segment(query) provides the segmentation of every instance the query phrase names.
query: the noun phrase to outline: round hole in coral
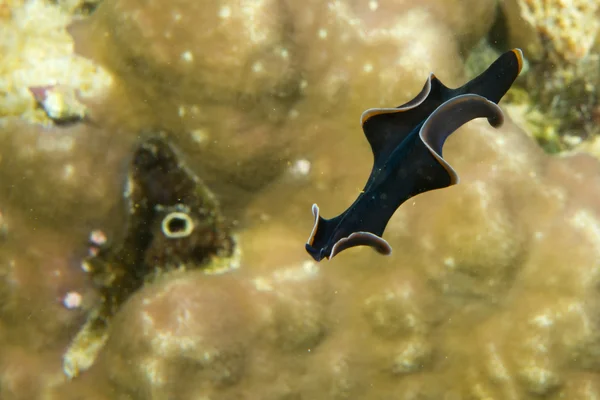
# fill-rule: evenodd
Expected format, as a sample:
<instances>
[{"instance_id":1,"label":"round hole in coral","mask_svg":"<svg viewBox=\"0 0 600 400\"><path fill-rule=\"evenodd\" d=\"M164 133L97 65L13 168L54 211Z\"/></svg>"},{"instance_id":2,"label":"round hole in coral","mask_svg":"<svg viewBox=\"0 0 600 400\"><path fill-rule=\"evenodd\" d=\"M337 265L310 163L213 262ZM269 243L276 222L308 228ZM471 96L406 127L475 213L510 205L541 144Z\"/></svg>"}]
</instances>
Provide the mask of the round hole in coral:
<instances>
[{"instance_id":1,"label":"round hole in coral","mask_svg":"<svg viewBox=\"0 0 600 400\"><path fill-rule=\"evenodd\" d=\"M194 227L194 223L192 219L186 213L180 212L172 212L165 216L162 222L162 231L165 236L169 238L180 238L189 236L193 231Z\"/></svg>"},{"instance_id":2,"label":"round hole in coral","mask_svg":"<svg viewBox=\"0 0 600 400\"><path fill-rule=\"evenodd\" d=\"M174 233L181 232L185 231L187 227L187 222L185 219L179 218L173 218L168 222L168 227L169 231Z\"/></svg>"}]
</instances>

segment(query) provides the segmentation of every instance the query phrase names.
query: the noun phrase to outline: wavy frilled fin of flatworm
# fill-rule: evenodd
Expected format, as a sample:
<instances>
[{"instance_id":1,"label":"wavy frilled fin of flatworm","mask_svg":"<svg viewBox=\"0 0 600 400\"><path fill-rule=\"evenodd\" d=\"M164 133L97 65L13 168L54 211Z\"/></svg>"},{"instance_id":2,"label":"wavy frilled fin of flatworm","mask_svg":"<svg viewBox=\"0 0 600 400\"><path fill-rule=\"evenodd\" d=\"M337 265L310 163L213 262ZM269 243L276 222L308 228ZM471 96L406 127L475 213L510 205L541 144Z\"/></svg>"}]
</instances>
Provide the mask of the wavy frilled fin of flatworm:
<instances>
[{"instance_id":1,"label":"wavy frilled fin of flatworm","mask_svg":"<svg viewBox=\"0 0 600 400\"><path fill-rule=\"evenodd\" d=\"M392 249L386 240L370 232L354 232L347 237L339 240L333 247L331 253L328 258L332 258L340 252L349 248L359 246L368 246L372 248L382 255L391 255Z\"/></svg>"},{"instance_id":2,"label":"wavy frilled fin of flatworm","mask_svg":"<svg viewBox=\"0 0 600 400\"><path fill-rule=\"evenodd\" d=\"M420 137L423 143L431 153L436 160L442 165L450 177L451 184L457 184L459 180L458 175L442 156L442 149L445 142L449 135L466 123L477 118L487 118L490 125L496 128L500 127L503 123L504 119L502 111L498 105L481 96L473 94L467 94L458 96L447 101L435 110L425 122L420 131Z\"/></svg>"},{"instance_id":3,"label":"wavy frilled fin of flatworm","mask_svg":"<svg viewBox=\"0 0 600 400\"><path fill-rule=\"evenodd\" d=\"M419 123L423 121L447 98L447 94L450 90L441 83L434 75L430 74L420 93L410 101L400 106L393 108L374 108L366 110L361 117L361 124L365 135L371 147L374 157L374 164L379 165L385 162L396 147L400 145Z\"/></svg>"},{"instance_id":4,"label":"wavy frilled fin of flatworm","mask_svg":"<svg viewBox=\"0 0 600 400\"><path fill-rule=\"evenodd\" d=\"M444 85L434 74L430 74L420 93L410 101L400 106L393 108L375 108L366 110L361 117L361 124L365 135L371 147L374 157L374 165L378 166L385 162L393 150L412 132L416 125L423 121L438 107L443 103L452 98L464 94L478 94L497 104L503 96L504 96L520 73L523 65L523 56L520 49L513 49L503 54L482 73L464 85L455 89L451 89Z\"/></svg>"}]
</instances>

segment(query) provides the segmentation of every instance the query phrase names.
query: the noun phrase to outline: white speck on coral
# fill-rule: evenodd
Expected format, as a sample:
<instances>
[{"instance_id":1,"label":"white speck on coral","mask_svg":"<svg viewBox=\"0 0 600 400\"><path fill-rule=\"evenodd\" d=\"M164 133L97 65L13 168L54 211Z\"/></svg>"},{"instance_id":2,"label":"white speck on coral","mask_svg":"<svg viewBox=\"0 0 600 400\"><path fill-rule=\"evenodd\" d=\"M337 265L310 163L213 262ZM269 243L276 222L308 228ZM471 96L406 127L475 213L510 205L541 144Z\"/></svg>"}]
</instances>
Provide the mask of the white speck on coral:
<instances>
[{"instance_id":1,"label":"white speck on coral","mask_svg":"<svg viewBox=\"0 0 600 400\"><path fill-rule=\"evenodd\" d=\"M173 20L177 22L181 20L182 18L182 16L180 12L173 12L172 14Z\"/></svg>"},{"instance_id":2,"label":"white speck on coral","mask_svg":"<svg viewBox=\"0 0 600 400\"><path fill-rule=\"evenodd\" d=\"M321 28L318 32L318 35L320 39L324 39L327 38L328 33L326 29Z\"/></svg>"},{"instance_id":3,"label":"white speck on coral","mask_svg":"<svg viewBox=\"0 0 600 400\"><path fill-rule=\"evenodd\" d=\"M81 306L82 298L81 294L77 292L72 291L67 293L63 299L63 304L66 308L71 309L78 308Z\"/></svg>"},{"instance_id":4,"label":"white speck on coral","mask_svg":"<svg viewBox=\"0 0 600 400\"><path fill-rule=\"evenodd\" d=\"M257 290L263 292L268 292L273 291L273 288L269 281L262 277L260 277L253 279L252 282Z\"/></svg>"},{"instance_id":5,"label":"white speck on coral","mask_svg":"<svg viewBox=\"0 0 600 400\"><path fill-rule=\"evenodd\" d=\"M295 161L292 165L290 169L290 171L293 175L300 176L306 176L310 173L311 165L310 161L309 161L305 159L300 159Z\"/></svg>"},{"instance_id":6,"label":"white speck on coral","mask_svg":"<svg viewBox=\"0 0 600 400\"><path fill-rule=\"evenodd\" d=\"M559 382L556 374L549 370L544 368L533 366L529 366L521 371L520 375L521 375L525 384L529 390L536 394L542 395L547 393L551 389L556 387Z\"/></svg>"},{"instance_id":7,"label":"white speck on coral","mask_svg":"<svg viewBox=\"0 0 600 400\"><path fill-rule=\"evenodd\" d=\"M178 107L178 116L180 117L184 117L186 113L185 105L184 107L183 105Z\"/></svg>"},{"instance_id":8,"label":"white speck on coral","mask_svg":"<svg viewBox=\"0 0 600 400\"><path fill-rule=\"evenodd\" d=\"M261 221L262 222L266 222L270 220L271 218L268 214L264 213L261 213L259 217Z\"/></svg>"},{"instance_id":9,"label":"white speck on coral","mask_svg":"<svg viewBox=\"0 0 600 400\"><path fill-rule=\"evenodd\" d=\"M548 315L546 314L542 314L537 316L536 316L532 319L532 323L540 327L547 327L552 326L554 322L552 318Z\"/></svg>"},{"instance_id":10,"label":"white speck on coral","mask_svg":"<svg viewBox=\"0 0 600 400\"><path fill-rule=\"evenodd\" d=\"M597 218L590 211L586 210L578 210L575 214L571 219L571 224L575 227L586 233L589 241L592 242L596 250L596 252L600 252L600 225Z\"/></svg>"},{"instance_id":11,"label":"white speck on coral","mask_svg":"<svg viewBox=\"0 0 600 400\"><path fill-rule=\"evenodd\" d=\"M285 48L281 50L281 54L280 52L282 58L287 59L289 56L289 51Z\"/></svg>"},{"instance_id":12,"label":"white speck on coral","mask_svg":"<svg viewBox=\"0 0 600 400\"><path fill-rule=\"evenodd\" d=\"M123 195L127 198L131 196L134 185L132 179L129 177L128 177L125 183L125 185Z\"/></svg>"},{"instance_id":13,"label":"white speck on coral","mask_svg":"<svg viewBox=\"0 0 600 400\"><path fill-rule=\"evenodd\" d=\"M302 90L306 89L308 85L308 82L304 79L300 81L299 88Z\"/></svg>"},{"instance_id":14,"label":"white speck on coral","mask_svg":"<svg viewBox=\"0 0 600 400\"><path fill-rule=\"evenodd\" d=\"M228 6L225 6L221 7L218 14L221 19L227 19L231 17L231 8Z\"/></svg>"},{"instance_id":15,"label":"white speck on coral","mask_svg":"<svg viewBox=\"0 0 600 400\"><path fill-rule=\"evenodd\" d=\"M141 317L143 329L144 334L147 335L154 330L154 327L155 323L154 318L146 311L141 312ZM146 299L142 300L144 305L148 305L153 304L151 300L146 298Z\"/></svg>"},{"instance_id":16,"label":"white speck on coral","mask_svg":"<svg viewBox=\"0 0 600 400\"><path fill-rule=\"evenodd\" d=\"M562 137L563 141L567 144L573 147L577 146L577 145L581 144L582 140L583 140L581 137L567 134Z\"/></svg>"},{"instance_id":17,"label":"white speck on coral","mask_svg":"<svg viewBox=\"0 0 600 400\"><path fill-rule=\"evenodd\" d=\"M161 386L165 384L167 380L165 378L164 373L161 372L161 367L162 363L159 363L159 360L155 358L148 358L148 360L142 364L141 369L145 371L146 375L151 382L157 386Z\"/></svg>"},{"instance_id":18,"label":"white speck on coral","mask_svg":"<svg viewBox=\"0 0 600 400\"><path fill-rule=\"evenodd\" d=\"M487 347L489 359L489 364L490 375L500 381L506 381L510 379L510 374L507 368L503 362L498 352L497 348L494 344L490 343Z\"/></svg>"},{"instance_id":19,"label":"white speck on coral","mask_svg":"<svg viewBox=\"0 0 600 400\"><path fill-rule=\"evenodd\" d=\"M444 265L449 268L454 268L455 266L455 261L453 257L446 257L444 260Z\"/></svg>"},{"instance_id":20,"label":"white speck on coral","mask_svg":"<svg viewBox=\"0 0 600 400\"><path fill-rule=\"evenodd\" d=\"M89 239L90 243L91 243L97 246L101 246L105 244L107 242L107 238L105 233L101 230L97 229L90 232Z\"/></svg>"},{"instance_id":21,"label":"white speck on coral","mask_svg":"<svg viewBox=\"0 0 600 400\"><path fill-rule=\"evenodd\" d=\"M376 0L372 0L370 1L369 2L369 8L371 11L375 11L377 10L379 5L377 1Z\"/></svg>"},{"instance_id":22,"label":"white speck on coral","mask_svg":"<svg viewBox=\"0 0 600 400\"><path fill-rule=\"evenodd\" d=\"M299 112L295 109L291 109L288 114L288 116L290 119L294 119L298 117L299 116Z\"/></svg>"},{"instance_id":23,"label":"white speck on coral","mask_svg":"<svg viewBox=\"0 0 600 400\"><path fill-rule=\"evenodd\" d=\"M67 180L73 177L75 169L75 168L72 164L68 164L64 166L63 171L63 179Z\"/></svg>"},{"instance_id":24,"label":"white speck on coral","mask_svg":"<svg viewBox=\"0 0 600 400\"><path fill-rule=\"evenodd\" d=\"M192 315L189 309L185 308L178 313L176 319L178 323L184 325L188 323L188 322L192 320Z\"/></svg>"},{"instance_id":25,"label":"white speck on coral","mask_svg":"<svg viewBox=\"0 0 600 400\"><path fill-rule=\"evenodd\" d=\"M89 263L85 261L82 261L81 264L81 268L84 272L88 273L91 272L92 269Z\"/></svg>"},{"instance_id":26,"label":"white speck on coral","mask_svg":"<svg viewBox=\"0 0 600 400\"><path fill-rule=\"evenodd\" d=\"M306 261L300 265L282 269L276 271L273 275L274 280L277 282L287 282L292 281L297 282L315 278L319 273L319 268L314 262L310 261Z\"/></svg>"},{"instance_id":27,"label":"white speck on coral","mask_svg":"<svg viewBox=\"0 0 600 400\"><path fill-rule=\"evenodd\" d=\"M408 284L404 284L399 290L399 294L402 299L408 299L413 296L414 292L413 288Z\"/></svg>"},{"instance_id":28,"label":"white speck on coral","mask_svg":"<svg viewBox=\"0 0 600 400\"><path fill-rule=\"evenodd\" d=\"M544 237L544 233L540 231L536 231L534 234L534 238L537 240L540 240Z\"/></svg>"},{"instance_id":29,"label":"white speck on coral","mask_svg":"<svg viewBox=\"0 0 600 400\"><path fill-rule=\"evenodd\" d=\"M373 71L373 65L369 63L368 63L363 66L363 70L365 73L369 73Z\"/></svg>"},{"instance_id":30,"label":"white speck on coral","mask_svg":"<svg viewBox=\"0 0 600 400\"><path fill-rule=\"evenodd\" d=\"M318 274L319 272L319 268L317 264L315 262L311 261L305 261L302 265L303 270L309 275L313 276Z\"/></svg>"},{"instance_id":31,"label":"white speck on coral","mask_svg":"<svg viewBox=\"0 0 600 400\"><path fill-rule=\"evenodd\" d=\"M262 72L264 71L264 67L262 63L258 61L254 63L252 67L253 72L258 73Z\"/></svg>"},{"instance_id":32,"label":"white speck on coral","mask_svg":"<svg viewBox=\"0 0 600 400\"><path fill-rule=\"evenodd\" d=\"M201 129L196 129L191 131L190 134L192 138L192 140L198 144L202 144L206 143L209 137L209 136L208 132L204 129L199 128Z\"/></svg>"},{"instance_id":33,"label":"white speck on coral","mask_svg":"<svg viewBox=\"0 0 600 400\"><path fill-rule=\"evenodd\" d=\"M265 9L272 7L266 4L266 0L252 0L252 1L244 1L239 9L242 14L242 18L245 24L244 28L248 39L252 43L261 43L267 40L269 30L265 28L262 16L265 12Z\"/></svg>"},{"instance_id":34,"label":"white speck on coral","mask_svg":"<svg viewBox=\"0 0 600 400\"><path fill-rule=\"evenodd\" d=\"M188 51L183 52L181 55L181 59L186 62L190 63L192 62L194 58L192 52L188 50Z\"/></svg>"}]
</instances>

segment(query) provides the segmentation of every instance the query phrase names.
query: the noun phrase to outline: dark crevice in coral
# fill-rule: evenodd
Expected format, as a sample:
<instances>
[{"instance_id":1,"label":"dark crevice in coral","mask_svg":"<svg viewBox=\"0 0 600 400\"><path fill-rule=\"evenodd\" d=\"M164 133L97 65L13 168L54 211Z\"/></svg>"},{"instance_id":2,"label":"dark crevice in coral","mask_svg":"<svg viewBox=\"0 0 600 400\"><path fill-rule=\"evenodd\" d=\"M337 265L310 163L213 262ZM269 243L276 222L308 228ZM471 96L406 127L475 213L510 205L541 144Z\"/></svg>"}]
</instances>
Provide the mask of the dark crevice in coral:
<instances>
[{"instance_id":1,"label":"dark crevice in coral","mask_svg":"<svg viewBox=\"0 0 600 400\"><path fill-rule=\"evenodd\" d=\"M79 354L91 353L86 356L89 360L98 347L97 343L106 339L111 319L127 299L145 284L171 271L204 268L209 267L214 259L232 256L234 248L234 242L227 229L216 199L199 178L184 165L179 154L170 144L166 134L156 134L144 139L133 153L124 193L127 205L127 222L122 242L99 248L97 254L86 260L85 264L100 295L101 303L90 311L88 320L71 345L65 356L66 370L72 376L88 366L77 365Z\"/></svg>"},{"instance_id":2,"label":"dark crevice in coral","mask_svg":"<svg viewBox=\"0 0 600 400\"><path fill-rule=\"evenodd\" d=\"M224 228L224 221L220 214L217 201L212 194L194 174L184 165L176 151L167 141L165 134L150 137L142 142L133 154L125 195L128 205L128 223L123 242L117 246L101 250L97 256L89 260L94 280L101 290L105 303L103 315L112 316L127 297L158 273L182 267L189 268L202 268L216 255L231 255L234 243ZM182 216L171 220L171 224L177 224L183 229L187 223L183 218L189 218L189 223L193 226L186 235L176 237L163 226L164 219L172 213Z\"/></svg>"}]
</instances>

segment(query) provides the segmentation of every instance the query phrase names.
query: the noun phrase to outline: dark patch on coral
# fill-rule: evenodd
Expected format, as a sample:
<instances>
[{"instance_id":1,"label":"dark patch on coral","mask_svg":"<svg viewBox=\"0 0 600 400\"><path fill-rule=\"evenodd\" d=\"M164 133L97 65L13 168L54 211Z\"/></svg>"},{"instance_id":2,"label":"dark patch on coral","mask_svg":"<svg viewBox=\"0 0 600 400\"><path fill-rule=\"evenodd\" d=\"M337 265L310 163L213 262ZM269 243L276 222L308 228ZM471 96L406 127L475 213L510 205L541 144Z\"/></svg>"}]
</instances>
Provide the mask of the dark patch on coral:
<instances>
[{"instance_id":1,"label":"dark patch on coral","mask_svg":"<svg viewBox=\"0 0 600 400\"><path fill-rule=\"evenodd\" d=\"M140 142L134 151L130 162L124 194L127 205L127 221L122 241L106 246L102 233L91 239L92 256L83 263L98 290L100 302L89 310L87 321L73 340L63 358L63 370L70 379L92 366L98 353L108 338L110 321L127 299L145 284L170 271L205 268L221 269L229 266L227 258L233 254L234 242L227 229L217 201L201 180L186 167L177 151L171 145L166 134L156 134Z\"/></svg>"},{"instance_id":2,"label":"dark patch on coral","mask_svg":"<svg viewBox=\"0 0 600 400\"><path fill-rule=\"evenodd\" d=\"M96 256L87 261L93 281L99 288L103 301L99 317L107 318L113 315L127 298L145 283L166 272L176 269L204 268L214 256L224 257L232 255L234 243L226 228L216 199L200 180L185 166L176 150L169 143L165 134L160 134L143 141L134 152L131 162L125 194L127 205L128 222L122 243L101 249Z\"/></svg>"}]
</instances>

